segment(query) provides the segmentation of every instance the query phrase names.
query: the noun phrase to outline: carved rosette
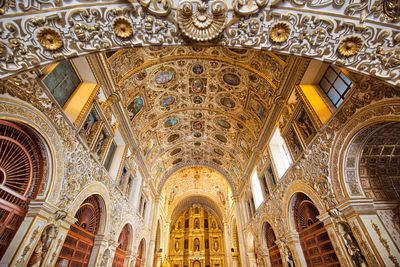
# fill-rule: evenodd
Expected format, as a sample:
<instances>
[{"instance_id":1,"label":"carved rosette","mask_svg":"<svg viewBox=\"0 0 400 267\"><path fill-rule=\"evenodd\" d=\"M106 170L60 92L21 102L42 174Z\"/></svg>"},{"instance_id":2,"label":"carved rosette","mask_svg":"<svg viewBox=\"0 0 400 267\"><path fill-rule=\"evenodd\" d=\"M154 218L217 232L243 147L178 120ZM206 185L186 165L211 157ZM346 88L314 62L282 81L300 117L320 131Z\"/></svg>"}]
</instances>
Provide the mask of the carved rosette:
<instances>
[{"instance_id":1,"label":"carved rosette","mask_svg":"<svg viewBox=\"0 0 400 267\"><path fill-rule=\"evenodd\" d=\"M36 36L39 43L47 50L54 51L59 49L63 46L63 42L60 34L55 30L54 29L45 27L46 28L42 28L38 31Z\"/></svg>"},{"instance_id":2,"label":"carved rosette","mask_svg":"<svg viewBox=\"0 0 400 267\"><path fill-rule=\"evenodd\" d=\"M361 48L363 42L361 38L357 36L349 36L351 37L347 37L339 44L338 48L338 52L341 56L348 57L352 56L358 53Z\"/></svg>"},{"instance_id":3,"label":"carved rosette","mask_svg":"<svg viewBox=\"0 0 400 267\"><path fill-rule=\"evenodd\" d=\"M117 17L113 22L113 30L118 37L123 38L127 38L131 36L133 32L131 22L130 24L129 20L123 17Z\"/></svg>"},{"instance_id":4,"label":"carved rosette","mask_svg":"<svg viewBox=\"0 0 400 267\"><path fill-rule=\"evenodd\" d=\"M209 41L214 39L222 33L225 27L226 22L227 4L222 0L214 0L209 3L205 1L195 1L183 0L179 2L178 9L178 23L183 34L192 40L199 41Z\"/></svg>"},{"instance_id":5,"label":"carved rosette","mask_svg":"<svg viewBox=\"0 0 400 267\"><path fill-rule=\"evenodd\" d=\"M286 23L282 22L279 22L272 26L272 27L270 31L270 37L273 43L281 43L285 42L288 38L291 32L290 26Z\"/></svg>"}]
</instances>

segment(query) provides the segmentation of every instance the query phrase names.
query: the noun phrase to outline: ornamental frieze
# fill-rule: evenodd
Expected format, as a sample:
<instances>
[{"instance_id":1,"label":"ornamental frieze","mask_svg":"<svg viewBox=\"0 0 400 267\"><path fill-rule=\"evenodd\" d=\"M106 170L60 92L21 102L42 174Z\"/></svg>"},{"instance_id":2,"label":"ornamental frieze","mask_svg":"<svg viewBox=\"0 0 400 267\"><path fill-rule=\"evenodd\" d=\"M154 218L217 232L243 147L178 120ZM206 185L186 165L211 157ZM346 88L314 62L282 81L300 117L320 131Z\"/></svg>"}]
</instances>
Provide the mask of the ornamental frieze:
<instances>
[{"instance_id":1,"label":"ornamental frieze","mask_svg":"<svg viewBox=\"0 0 400 267\"><path fill-rule=\"evenodd\" d=\"M101 7L98 2L79 0L66 0L48 1L24 0L17 4L11 0L5 0L0 3L0 11L3 15L0 22L0 77L5 77L14 73L54 61L100 51L105 51L135 46L196 44L201 45L221 45L231 47L247 47L293 55L304 56L337 64L353 70L381 78L392 84L397 84L400 76L400 55L398 23L400 11L394 0L379 0L356 3L340 0L293 0L289 1L269 0L246 1L200 0L193 1L149 0L126 2L107 2Z\"/></svg>"}]
</instances>

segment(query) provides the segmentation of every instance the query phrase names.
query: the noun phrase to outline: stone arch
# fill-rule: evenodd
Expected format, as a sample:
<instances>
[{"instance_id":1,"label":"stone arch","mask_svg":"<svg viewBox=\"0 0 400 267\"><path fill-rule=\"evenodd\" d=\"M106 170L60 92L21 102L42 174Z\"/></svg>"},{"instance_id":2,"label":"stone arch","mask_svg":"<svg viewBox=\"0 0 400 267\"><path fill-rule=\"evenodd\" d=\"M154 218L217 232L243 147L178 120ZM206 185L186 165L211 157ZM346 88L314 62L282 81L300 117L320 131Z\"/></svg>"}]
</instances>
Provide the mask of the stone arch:
<instances>
[{"instance_id":1,"label":"stone arch","mask_svg":"<svg viewBox=\"0 0 400 267\"><path fill-rule=\"evenodd\" d=\"M296 193L302 193L309 197L314 204L318 210L320 214L324 213L326 209L324 205L322 200L318 196L317 192L308 185L304 183L299 181L295 181L287 187L284 199L283 211L285 215L286 224L291 232L296 232L295 224L294 219L293 209L296 198Z\"/></svg>"},{"instance_id":2,"label":"stone arch","mask_svg":"<svg viewBox=\"0 0 400 267\"><path fill-rule=\"evenodd\" d=\"M293 211L293 219L296 231L299 235L299 240L306 262L308 266L318 266L322 265L331 266L335 266L339 265L339 260L329 235L325 227L323 222L319 220L320 213L314 202L305 194L297 191L292 198L293 204L291 208Z\"/></svg>"},{"instance_id":3,"label":"stone arch","mask_svg":"<svg viewBox=\"0 0 400 267\"><path fill-rule=\"evenodd\" d=\"M0 119L12 121L26 125L34 131L37 135L38 140L42 143L44 156L47 158L46 162L48 171L43 178L44 187L37 196L37 200L45 200L56 203L60 194L61 186L54 186L57 185L62 184L64 173L64 151L61 138L58 133L52 122L47 119L41 112L31 105L21 101L13 99L0 98Z\"/></svg>"},{"instance_id":4,"label":"stone arch","mask_svg":"<svg viewBox=\"0 0 400 267\"><path fill-rule=\"evenodd\" d=\"M146 242L145 238L142 238L137 247L137 259L136 257L135 267L140 267L145 262L146 248Z\"/></svg>"},{"instance_id":5,"label":"stone arch","mask_svg":"<svg viewBox=\"0 0 400 267\"><path fill-rule=\"evenodd\" d=\"M115 236L115 241L118 241L118 236L125 226L128 225L128 227L130 230L131 235L130 236L129 240L128 245L129 250L132 250L134 245L134 233L135 233L133 225L135 225L135 223L134 216L131 214L127 214L123 221L121 223L118 227Z\"/></svg>"},{"instance_id":6,"label":"stone arch","mask_svg":"<svg viewBox=\"0 0 400 267\"><path fill-rule=\"evenodd\" d=\"M366 198L359 179L358 172L358 163L363 145L372 128L382 126L390 122L400 122L400 103L392 101L387 101L379 104L370 105L353 115L350 119L341 129L334 141L330 162L333 186L339 201L343 201L350 198Z\"/></svg>"},{"instance_id":7,"label":"stone arch","mask_svg":"<svg viewBox=\"0 0 400 267\"><path fill-rule=\"evenodd\" d=\"M199 166L209 168L217 172L223 176L228 182L234 196L236 192L236 188L235 183L233 179L230 175L230 174L220 167L215 164L214 164L201 163L196 165L188 164L184 164L178 165L172 168L165 173L160 180L160 181L157 188L158 193L161 194L161 192L169 177L170 177L177 172L183 169L190 167L197 167Z\"/></svg>"},{"instance_id":8,"label":"stone arch","mask_svg":"<svg viewBox=\"0 0 400 267\"><path fill-rule=\"evenodd\" d=\"M266 237L265 235L266 225L269 224L275 234L275 235L278 240L279 236L277 234L278 232L274 224L268 217L267 219L265 215L261 221L261 227L259 227L259 232L258 236L260 236L261 237L260 244L262 244L264 248L266 248L268 247Z\"/></svg>"},{"instance_id":9,"label":"stone arch","mask_svg":"<svg viewBox=\"0 0 400 267\"><path fill-rule=\"evenodd\" d=\"M70 207L68 211L71 214L75 215L77 211L81 205L89 196L94 195L98 196L101 210L100 227L97 234L102 234L110 232L110 213L109 209L110 205L110 199L108 190L104 184L96 182L86 186L81 191L75 198Z\"/></svg>"},{"instance_id":10,"label":"stone arch","mask_svg":"<svg viewBox=\"0 0 400 267\"><path fill-rule=\"evenodd\" d=\"M263 246L265 244L266 249L268 249L271 266L283 266L280 250L279 245L275 242L279 239L278 238L276 234L277 233L270 223L268 221L264 221L261 228L262 228L262 232L261 234Z\"/></svg>"},{"instance_id":11,"label":"stone arch","mask_svg":"<svg viewBox=\"0 0 400 267\"><path fill-rule=\"evenodd\" d=\"M222 226L223 224L221 223L225 220L224 213L217 201L215 201L215 197L210 193L206 192L202 192L200 196L197 191L198 190L189 190L181 195L181 196L174 201L173 204L170 209L170 214L168 214L168 218L174 219L172 218L176 217L176 210L179 205L184 201L190 198L193 198L200 197L206 201L202 204L204 204L211 209L209 210L214 213L214 215Z\"/></svg>"},{"instance_id":12,"label":"stone arch","mask_svg":"<svg viewBox=\"0 0 400 267\"><path fill-rule=\"evenodd\" d=\"M256 243L255 245L256 240L253 232L251 229L247 231L246 236L246 253L248 257L249 263L248 261L249 266L256 266Z\"/></svg>"}]
</instances>

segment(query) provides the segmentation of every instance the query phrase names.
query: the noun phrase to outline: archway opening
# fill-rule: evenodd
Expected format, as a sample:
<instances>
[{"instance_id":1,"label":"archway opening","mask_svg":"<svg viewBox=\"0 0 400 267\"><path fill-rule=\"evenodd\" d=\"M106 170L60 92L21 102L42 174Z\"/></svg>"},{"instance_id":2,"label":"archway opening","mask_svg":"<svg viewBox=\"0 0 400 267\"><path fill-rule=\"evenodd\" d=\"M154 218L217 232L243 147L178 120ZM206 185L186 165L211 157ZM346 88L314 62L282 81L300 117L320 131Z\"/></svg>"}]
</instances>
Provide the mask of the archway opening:
<instances>
[{"instance_id":1,"label":"archway opening","mask_svg":"<svg viewBox=\"0 0 400 267\"><path fill-rule=\"evenodd\" d=\"M0 120L0 211L0 258L2 258L17 231L26 215L30 201L36 198L41 188L43 176L43 168L44 162L41 149L39 148L38 139L33 131L22 125L2 120Z\"/></svg>"},{"instance_id":2,"label":"archway opening","mask_svg":"<svg viewBox=\"0 0 400 267\"><path fill-rule=\"evenodd\" d=\"M298 232L301 245L308 266L312 267L315 266L340 266L338 259L328 234L324 227L323 222L319 221L317 217L319 213L313 202L304 194L298 192L295 196L294 207L294 218L296 229Z\"/></svg>"},{"instance_id":3,"label":"archway opening","mask_svg":"<svg viewBox=\"0 0 400 267\"><path fill-rule=\"evenodd\" d=\"M265 240L265 242L268 248L269 252L269 256L271 264L272 267L276 267L283 266L282 260L279 248L277 244L275 243L276 239L275 233L274 232L271 226L267 221L263 225L263 233Z\"/></svg>"},{"instance_id":4,"label":"archway opening","mask_svg":"<svg viewBox=\"0 0 400 267\"><path fill-rule=\"evenodd\" d=\"M115 267L122 267L124 266L125 258L128 248L130 242L131 234L130 225L126 224L121 231L118 240L119 245L116 249L114 259L112 266Z\"/></svg>"},{"instance_id":5,"label":"archway opening","mask_svg":"<svg viewBox=\"0 0 400 267\"><path fill-rule=\"evenodd\" d=\"M145 247L145 239L143 238L140 242L140 243L137 250L137 256L135 264L135 267L139 267L142 266L142 261L144 264Z\"/></svg>"},{"instance_id":6,"label":"archway opening","mask_svg":"<svg viewBox=\"0 0 400 267\"><path fill-rule=\"evenodd\" d=\"M55 266L88 266L94 244L95 236L98 232L100 225L101 209L98 195L91 195L82 203L75 215L77 221L71 225L70 229L66 237Z\"/></svg>"},{"instance_id":7,"label":"archway opening","mask_svg":"<svg viewBox=\"0 0 400 267\"><path fill-rule=\"evenodd\" d=\"M223 233L223 227L221 223L221 219L216 217L216 213L204 206L197 204L193 204L193 205L181 211L173 220L170 233L170 238L169 261L172 266L225 266L225 255Z\"/></svg>"}]
</instances>

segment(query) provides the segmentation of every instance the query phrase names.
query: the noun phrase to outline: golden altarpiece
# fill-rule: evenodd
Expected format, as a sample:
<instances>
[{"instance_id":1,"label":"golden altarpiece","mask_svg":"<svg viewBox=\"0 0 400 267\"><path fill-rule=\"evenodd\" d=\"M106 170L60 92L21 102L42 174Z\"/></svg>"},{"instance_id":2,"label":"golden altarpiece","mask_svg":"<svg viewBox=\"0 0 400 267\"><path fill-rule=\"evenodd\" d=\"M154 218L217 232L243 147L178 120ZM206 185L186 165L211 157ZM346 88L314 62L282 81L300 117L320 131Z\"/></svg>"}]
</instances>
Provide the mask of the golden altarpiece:
<instances>
[{"instance_id":1,"label":"golden altarpiece","mask_svg":"<svg viewBox=\"0 0 400 267\"><path fill-rule=\"evenodd\" d=\"M169 261L172 267L224 267L224 260L223 233L220 224L211 211L199 205L193 205L193 206L182 212L175 221L171 229L169 251Z\"/></svg>"}]
</instances>

